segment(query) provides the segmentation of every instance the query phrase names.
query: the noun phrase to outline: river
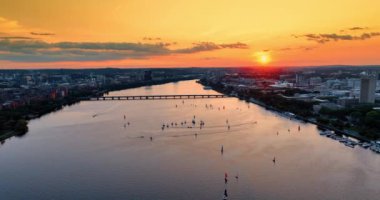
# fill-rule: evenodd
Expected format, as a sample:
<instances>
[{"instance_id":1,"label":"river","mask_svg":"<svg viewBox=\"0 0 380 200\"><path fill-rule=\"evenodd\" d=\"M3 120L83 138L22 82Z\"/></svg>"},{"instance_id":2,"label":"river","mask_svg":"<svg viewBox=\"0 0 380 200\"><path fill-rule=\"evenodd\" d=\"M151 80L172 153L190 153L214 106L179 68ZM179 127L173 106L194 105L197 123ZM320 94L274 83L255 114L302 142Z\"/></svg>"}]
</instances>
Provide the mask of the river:
<instances>
[{"instance_id":1,"label":"river","mask_svg":"<svg viewBox=\"0 0 380 200\"><path fill-rule=\"evenodd\" d=\"M319 135L317 126L290 119L256 105L233 98L219 99L119 101L84 101L29 122L29 132L22 138L13 137L0 146L0 199L121 199L144 200L210 200L221 199L226 189L230 200L254 199L277 200L310 199L315 200L338 199L353 200L380 199L380 156L361 147L349 148L334 140ZM108 95L196 94L218 94L214 91L206 90L193 80L112 92ZM198 128L201 119L206 124L202 129ZM192 128L191 122L195 115L196 125ZM162 124L169 124L169 128L162 129ZM228 181L224 182L226 172Z\"/></svg>"}]
</instances>

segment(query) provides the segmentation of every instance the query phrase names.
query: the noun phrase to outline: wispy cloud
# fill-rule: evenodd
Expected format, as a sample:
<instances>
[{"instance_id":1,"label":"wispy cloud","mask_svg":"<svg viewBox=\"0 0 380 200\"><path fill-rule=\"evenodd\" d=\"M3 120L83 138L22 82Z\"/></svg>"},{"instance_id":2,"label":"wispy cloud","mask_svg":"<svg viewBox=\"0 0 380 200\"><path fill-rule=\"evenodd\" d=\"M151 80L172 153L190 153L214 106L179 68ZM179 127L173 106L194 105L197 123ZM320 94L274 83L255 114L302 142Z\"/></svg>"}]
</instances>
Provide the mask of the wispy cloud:
<instances>
[{"instance_id":1,"label":"wispy cloud","mask_svg":"<svg viewBox=\"0 0 380 200\"><path fill-rule=\"evenodd\" d=\"M316 46L299 46L297 47L288 47L276 49L268 49L262 50L262 52L266 52L275 51L279 52L288 51L294 51L298 50L305 51L309 51L313 50L317 48Z\"/></svg>"},{"instance_id":2,"label":"wispy cloud","mask_svg":"<svg viewBox=\"0 0 380 200\"><path fill-rule=\"evenodd\" d=\"M31 35L48 36L51 36L56 35L54 33L42 32L30 32Z\"/></svg>"},{"instance_id":3,"label":"wispy cloud","mask_svg":"<svg viewBox=\"0 0 380 200\"><path fill-rule=\"evenodd\" d=\"M367 27L356 26L352 27L340 30L341 33L346 32L356 32L361 31L368 30L371 28Z\"/></svg>"},{"instance_id":4,"label":"wispy cloud","mask_svg":"<svg viewBox=\"0 0 380 200\"><path fill-rule=\"evenodd\" d=\"M0 36L0 39L9 40L33 40L37 38L28 37L20 36Z\"/></svg>"},{"instance_id":5,"label":"wispy cloud","mask_svg":"<svg viewBox=\"0 0 380 200\"><path fill-rule=\"evenodd\" d=\"M353 31L360 30L366 30L370 28L366 27L360 27L356 26L354 27L349 28L347 29Z\"/></svg>"},{"instance_id":6,"label":"wispy cloud","mask_svg":"<svg viewBox=\"0 0 380 200\"><path fill-rule=\"evenodd\" d=\"M248 48L248 45L241 43L217 44L210 42L195 43L192 47L179 49L169 49L170 43L159 42L154 44L142 43L118 43L84 42L64 42L50 43L39 40L31 40L27 39L21 40L15 38L13 39L0 39L0 60L7 60L23 62L41 62L64 61L81 61L125 59L132 58L136 59L162 55L179 54L190 54L205 51L211 51L221 49L244 49Z\"/></svg>"},{"instance_id":7,"label":"wispy cloud","mask_svg":"<svg viewBox=\"0 0 380 200\"><path fill-rule=\"evenodd\" d=\"M222 44L218 44L211 42L201 42L199 43L193 43L194 46L189 48L179 49L173 51L173 52L178 53L195 53L205 51L210 51L222 49L227 49L225 48L232 49L247 49L249 48L247 44L238 42L236 43Z\"/></svg>"},{"instance_id":8,"label":"wispy cloud","mask_svg":"<svg viewBox=\"0 0 380 200\"><path fill-rule=\"evenodd\" d=\"M143 37L143 40L150 41L158 41L163 40L159 37Z\"/></svg>"},{"instance_id":9,"label":"wispy cloud","mask_svg":"<svg viewBox=\"0 0 380 200\"><path fill-rule=\"evenodd\" d=\"M322 44L333 41L346 41L361 40L365 40L370 39L374 37L380 36L380 32L371 32L367 33L363 33L359 35L343 34L338 34L334 33L328 34L312 34L296 35L292 35L293 37L298 38L305 38L310 41L314 41Z\"/></svg>"}]
</instances>

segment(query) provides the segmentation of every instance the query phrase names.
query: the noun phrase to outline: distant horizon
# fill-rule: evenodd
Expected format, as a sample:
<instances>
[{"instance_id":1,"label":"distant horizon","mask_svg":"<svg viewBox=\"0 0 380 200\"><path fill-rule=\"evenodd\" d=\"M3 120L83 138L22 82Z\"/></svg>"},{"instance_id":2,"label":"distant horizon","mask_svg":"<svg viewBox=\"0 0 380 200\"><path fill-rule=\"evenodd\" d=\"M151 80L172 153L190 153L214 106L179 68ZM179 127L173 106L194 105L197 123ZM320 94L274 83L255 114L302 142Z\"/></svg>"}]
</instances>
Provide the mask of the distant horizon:
<instances>
[{"instance_id":1,"label":"distant horizon","mask_svg":"<svg viewBox=\"0 0 380 200\"><path fill-rule=\"evenodd\" d=\"M174 67L170 66L164 67L166 66L154 67L147 66L125 67L110 67L106 66L98 67L73 67L51 68L5 68L0 66L0 70L61 70L88 70L95 69L93 70L100 69L181 69L202 68L211 68L209 69L216 68L214 69L221 68L250 68L254 69L261 68L259 69L284 68L327 68L342 67L365 68L380 67L380 64L376 65L320 65L298 66L182 66Z\"/></svg>"}]
</instances>

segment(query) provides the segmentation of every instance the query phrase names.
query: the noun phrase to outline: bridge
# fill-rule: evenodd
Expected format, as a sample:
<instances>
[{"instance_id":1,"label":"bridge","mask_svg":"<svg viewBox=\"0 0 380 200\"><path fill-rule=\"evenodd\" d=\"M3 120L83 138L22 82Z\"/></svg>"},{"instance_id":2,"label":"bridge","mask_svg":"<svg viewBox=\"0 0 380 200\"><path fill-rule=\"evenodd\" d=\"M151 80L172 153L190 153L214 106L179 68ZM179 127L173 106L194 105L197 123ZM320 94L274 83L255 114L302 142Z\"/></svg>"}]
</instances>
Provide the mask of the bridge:
<instances>
[{"instance_id":1,"label":"bridge","mask_svg":"<svg viewBox=\"0 0 380 200\"><path fill-rule=\"evenodd\" d=\"M96 101L115 100L160 100L189 99L197 99L216 98L227 98L230 96L219 94L193 94L189 95L148 95L128 96L110 96L92 97L83 99L83 100Z\"/></svg>"}]
</instances>

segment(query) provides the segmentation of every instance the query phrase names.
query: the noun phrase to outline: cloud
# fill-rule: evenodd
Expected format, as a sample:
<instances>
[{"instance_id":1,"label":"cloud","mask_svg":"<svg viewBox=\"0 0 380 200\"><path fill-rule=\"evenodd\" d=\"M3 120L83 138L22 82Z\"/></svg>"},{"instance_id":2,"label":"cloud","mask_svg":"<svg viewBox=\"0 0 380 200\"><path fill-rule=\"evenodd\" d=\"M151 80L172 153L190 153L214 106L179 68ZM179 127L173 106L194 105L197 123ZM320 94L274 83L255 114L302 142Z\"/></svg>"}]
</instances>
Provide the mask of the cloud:
<instances>
[{"instance_id":1,"label":"cloud","mask_svg":"<svg viewBox=\"0 0 380 200\"><path fill-rule=\"evenodd\" d=\"M181 49L175 50L175 53L193 53L205 51L210 51L218 49L220 49L220 48L217 44L210 42L202 42L200 43L193 43L194 46L193 47Z\"/></svg>"},{"instance_id":2,"label":"cloud","mask_svg":"<svg viewBox=\"0 0 380 200\"><path fill-rule=\"evenodd\" d=\"M10 40L29 40L36 39L31 37L17 36L0 36L0 40L2 39L7 40L5 39Z\"/></svg>"},{"instance_id":3,"label":"cloud","mask_svg":"<svg viewBox=\"0 0 380 200\"><path fill-rule=\"evenodd\" d=\"M5 60L19 62L43 62L66 61L90 61L97 60L134 59L140 59L155 56L178 54L191 54L200 52L220 50L221 49L247 49L248 45L240 42L232 43L223 43L203 42L195 43L191 46L186 48L175 48L176 42L165 42L159 37L145 37L141 39L145 42L140 43L128 42L61 42L49 43L37 38L29 37L30 36L40 37L47 36L52 36L56 34L46 30L24 27L17 21L0 17L0 60Z\"/></svg>"},{"instance_id":4,"label":"cloud","mask_svg":"<svg viewBox=\"0 0 380 200\"><path fill-rule=\"evenodd\" d=\"M21 40L4 39L0 39L0 60L7 60L19 62L42 62L65 61L83 61L104 60L127 59L129 58L138 59L154 56L176 54L188 54L206 51L211 51L221 49L244 49L248 48L248 45L241 43L217 44L210 42L205 42L197 43L193 46L189 48L175 49L171 49L167 48L173 43L167 43L161 42L153 44L143 43L130 43L126 42L122 43L115 43L107 42L103 43L99 42L64 42L50 43L39 40L33 40L18 38Z\"/></svg>"},{"instance_id":5,"label":"cloud","mask_svg":"<svg viewBox=\"0 0 380 200\"><path fill-rule=\"evenodd\" d=\"M310 41L314 41L322 44L325 43L333 41L344 41L361 40L365 40L370 39L374 37L380 36L380 32L372 32L368 33L363 33L360 35L340 34L333 33L331 34L311 34L297 35L293 35L293 37L298 38L305 38Z\"/></svg>"},{"instance_id":6,"label":"cloud","mask_svg":"<svg viewBox=\"0 0 380 200\"><path fill-rule=\"evenodd\" d=\"M358 30L365 30L370 28L366 27L359 27L358 26L349 28L347 29L353 31Z\"/></svg>"},{"instance_id":7,"label":"cloud","mask_svg":"<svg viewBox=\"0 0 380 200\"><path fill-rule=\"evenodd\" d=\"M86 42L67 42L49 43L39 40L0 40L0 59L5 60L28 62L40 62L63 61L74 61L97 60L107 60L129 58L140 58L149 56L170 54L170 50L164 46L159 44L126 43L108 43Z\"/></svg>"},{"instance_id":8,"label":"cloud","mask_svg":"<svg viewBox=\"0 0 380 200\"><path fill-rule=\"evenodd\" d=\"M354 31L360 31L367 30L370 28L368 27L364 27L354 26L356 27L352 27L345 29L340 30L340 32L344 32L349 31L347 32Z\"/></svg>"},{"instance_id":9,"label":"cloud","mask_svg":"<svg viewBox=\"0 0 380 200\"><path fill-rule=\"evenodd\" d=\"M298 50L309 51L313 50L317 48L316 46L301 46L297 47L288 47L275 50L276 51L291 51Z\"/></svg>"},{"instance_id":10,"label":"cloud","mask_svg":"<svg viewBox=\"0 0 380 200\"><path fill-rule=\"evenodd\" d=\"M155 41L160 40L162 39L159 37L144 37L143 40L152 41L154 41L157 40Z\"/></svg>"},{"instance_id":11,"label":"cloud","mask_svg":"<svg viewBox=\"0 0 380 200\"><path fill-rule=\"evenodd\" d=\"M222 48L226 48L239 49L247 49L249 48L247 44L238 42L237 43L225 44L220 44L218 45Z\"/></svg>"},{"instance_id":12,"label":"cloud","mask_svg":"<svg viewBox=\"0 0 380 200\"><path fill-rule=\"evenodd\" d=\"M248 49L248 45L243 43L238 42L236 43L222 44L218 44L211 42L202 42L198 43L193 43L194 46L189 48L179 49L173 51L176 53L195 53L205 51L210 51L222 49L227 49L225 48L232 49Z\"/></svg>"},{"instance_id":13,"label":"cloud","mask_svg":"<svg viewBox=\"0 0 380 200\"><path fill-rule=\"evenodd\" d=\"M56 35L54 33L42 32L30 32L31 35L48 36L51 36Z\"/></svg>"},{"instance_id":14,"label":"cloud","mask_svg":"<svg viewBox=\"0 0 380 200\"><path fill-rule=\"evenodd\" d=\"M154 44L161 46L166 47L167 47L178 44L175 42L158 42Z\"/></svg>"},{"instance_id":15,"label":"cloud","mask_svg":"<svg viewBox=\"0 0 380 200\"><path fill-rule=\"evenodd\" d=\"M294 48L287 47L285 48L278 49L278 51L287 51L294 50Z\"/></svg>"}]
</instances>

